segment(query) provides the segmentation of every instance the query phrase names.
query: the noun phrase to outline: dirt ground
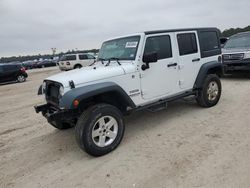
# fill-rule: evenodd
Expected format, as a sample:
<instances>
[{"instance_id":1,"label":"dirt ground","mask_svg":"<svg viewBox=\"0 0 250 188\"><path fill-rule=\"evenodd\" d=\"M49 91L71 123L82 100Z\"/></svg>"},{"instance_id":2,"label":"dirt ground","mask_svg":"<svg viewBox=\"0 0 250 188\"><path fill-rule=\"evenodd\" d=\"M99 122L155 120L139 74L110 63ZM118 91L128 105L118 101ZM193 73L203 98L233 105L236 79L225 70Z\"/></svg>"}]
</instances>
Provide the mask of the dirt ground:
<instances>
[{"instance_id":1,"label":"dirt ground","mask_svg":"<svg viewBox=\"0 0 250 188\"><path fill-rule=\"evenodd\" d=\"M0 85L0 187L23 187L27 188L42 187L82 187L86 188L103 187L140 187L144 188L161 187L191 187L246 188L250 187L250 78L231 77L222 79L223 93L219 104L213 108L205 109L198 106L193 100L187 99L170 103L168 109L154 113L145 111L134 114L126 118L126 129L124 138L120 146L112 153L102 157L96 158L89 156L78 147L75 141L74 130L60 131L50 126L42 116L34 112L33 106L43 102L42 98L36 95L39 86L43 79L58 72L57 68L50 68L42 70L29 71L29 77L26 83L16 84Z\"/></svg>"}]
</instances>

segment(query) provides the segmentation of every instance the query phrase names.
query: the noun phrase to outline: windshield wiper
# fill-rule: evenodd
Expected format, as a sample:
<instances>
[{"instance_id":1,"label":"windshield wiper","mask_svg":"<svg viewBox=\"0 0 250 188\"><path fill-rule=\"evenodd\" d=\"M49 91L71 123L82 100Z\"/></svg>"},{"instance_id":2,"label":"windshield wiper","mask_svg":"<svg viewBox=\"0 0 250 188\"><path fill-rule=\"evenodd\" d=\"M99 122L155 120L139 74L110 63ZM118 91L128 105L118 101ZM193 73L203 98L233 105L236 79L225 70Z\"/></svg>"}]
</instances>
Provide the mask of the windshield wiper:
<instances>
[{"instance_id":1,"label":"windshield wiper","mask_svg":"<svg viewBox=\"0 0 250 188\"><path fill-rule=\"evenodd\" d=\"M122 64L118 61L121 59L117 58L113 57L114 58L105 59L109 61L108 62L105 66L109 66L109 64L110 64L112 60L114 60L120 65Z\"/></svg>"},{"instance_id":2,"label":"windshield wiper","mask_svg":"<svg viewBox=\"0 0 250 188\"><path fill-rule=\"evenodd\" d=\"M99 58L98 61L94 61L93 63L88 66L91 66L95 64L95 63L101 61L102 64L104 64L103 60L104 61L106 60L102 58Z\"/></svg>"}]
</instances>

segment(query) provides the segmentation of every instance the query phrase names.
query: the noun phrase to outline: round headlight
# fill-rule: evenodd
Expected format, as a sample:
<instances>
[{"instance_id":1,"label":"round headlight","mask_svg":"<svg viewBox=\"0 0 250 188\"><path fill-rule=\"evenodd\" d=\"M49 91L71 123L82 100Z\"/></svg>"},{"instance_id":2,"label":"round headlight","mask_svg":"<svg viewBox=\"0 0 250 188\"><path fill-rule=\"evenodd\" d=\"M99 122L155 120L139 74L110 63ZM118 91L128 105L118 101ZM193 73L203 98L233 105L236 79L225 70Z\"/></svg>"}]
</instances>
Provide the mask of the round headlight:
<instances>
[{"instance_id":1,"label":"round headlight","mask_svg":"<svg viewBox=\"0 0 250 188\"><path fill-rule=\"evenodd\" d=\"M59 91L59 96L62 97L64 93L64 87L62 86L60 86Z\"/></svg>"}]
</instances>

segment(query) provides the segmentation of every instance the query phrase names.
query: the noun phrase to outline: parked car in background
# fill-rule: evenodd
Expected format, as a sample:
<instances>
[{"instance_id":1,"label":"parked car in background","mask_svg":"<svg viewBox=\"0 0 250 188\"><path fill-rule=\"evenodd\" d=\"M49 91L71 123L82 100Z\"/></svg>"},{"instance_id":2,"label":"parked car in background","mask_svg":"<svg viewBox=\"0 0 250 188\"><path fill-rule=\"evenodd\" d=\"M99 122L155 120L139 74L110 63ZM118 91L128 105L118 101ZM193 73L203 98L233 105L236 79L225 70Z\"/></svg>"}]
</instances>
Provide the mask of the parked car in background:
<instances>
[{"instance_id":1,"label":"parked car in background","mask_svg":"<svg viewBox=\"0 0 250 188\"><path fill-rule=\"evenodd\" d=\"M35 66L37 62L35 61L26 61L22 63L23 67L27 70L27 69L31 69L35 68Z\"/></svg>"},{"instance_id":2,"label":"parked car in background","mask_svg":"<svg viewBox=\"0 0 250 188\"><path fill-rule=\"evenodd\" d=\"M55 61L51 60L41 60L43 61L39 61L35 64L34 65L35 68L40 68L49 67L56 66L57 65Z\"/></svg>"},{"instance_id":3,"label":"parked car in background","mask_svg":"<svg viewBox=\"0 0 250 188\"><path fill-rule=\"evenodd\" d=\"M234 72L235 71L249 71L250 69L250 32L243 32L245 33L240 33L232 36L229 39L226 43L222 51L222 59L224 71L225 74Z\"/></svg>"},{"instance_id":4,"label":"parked car in background","mask_svg":"<svg viewBox=\"0 0 250 188\"><path fill-rule=\"evenodd\" d=\"M220 39L221 47L223 48L225 44L229 38L225 37L221 37Z\"/></svg>"},{"instance_id":5,"label":"parked car in background","mask_svg":"<svg viewBox=\"0 0 250 188\"><path fill-rule=\"evenodd\" d=\"M24 82L28 76L28 74L26 72L24 67L22 67L22 65L14 63L9 63L7 64L0 64L0 83L2 83L12 81Z\"/></svg>"},{"instance_id":6,"label":"parked car in background","mask_svg":"<svg viewBox=\"0 0 250 188\"><path fill-rule=\"evenodd\" d=\"M63 55L59 62L59 66L60 70L69 70L81 68L87 66L88 66L94 63L96 59L95 58L93 55L87 54L70 54L66 55Z\"/></svg>"}]
</instances>

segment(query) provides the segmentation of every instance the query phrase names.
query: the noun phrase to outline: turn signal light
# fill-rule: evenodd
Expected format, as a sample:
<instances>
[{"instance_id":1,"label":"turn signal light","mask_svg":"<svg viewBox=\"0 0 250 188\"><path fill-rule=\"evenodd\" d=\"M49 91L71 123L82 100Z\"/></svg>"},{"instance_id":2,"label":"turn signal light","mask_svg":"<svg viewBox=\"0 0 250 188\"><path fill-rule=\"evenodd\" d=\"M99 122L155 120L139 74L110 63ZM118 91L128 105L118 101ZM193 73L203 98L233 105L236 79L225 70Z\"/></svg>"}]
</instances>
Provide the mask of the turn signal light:
<instances>
[{"instance_id":1,"label":"turn signal light","mask_svg":"<svg viewBox=\"0 0 250 188\"><path fill-rule=\"evenodd\" d=\"M74 107L78 107L78 106L80 102L76 99L76 100L73 101L73 103Z\"/></svg>"}]
</instances>

